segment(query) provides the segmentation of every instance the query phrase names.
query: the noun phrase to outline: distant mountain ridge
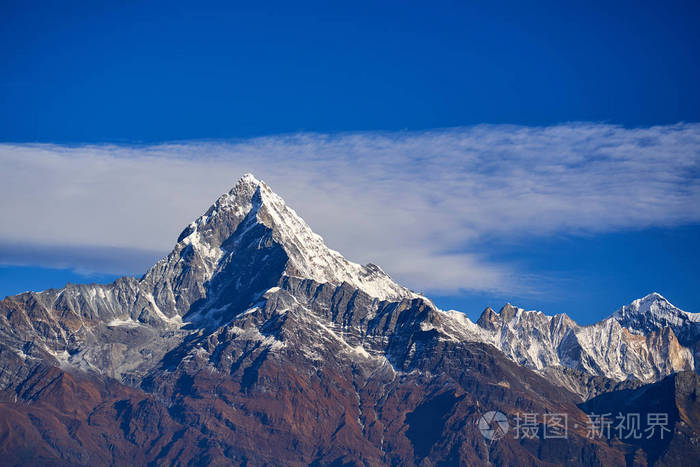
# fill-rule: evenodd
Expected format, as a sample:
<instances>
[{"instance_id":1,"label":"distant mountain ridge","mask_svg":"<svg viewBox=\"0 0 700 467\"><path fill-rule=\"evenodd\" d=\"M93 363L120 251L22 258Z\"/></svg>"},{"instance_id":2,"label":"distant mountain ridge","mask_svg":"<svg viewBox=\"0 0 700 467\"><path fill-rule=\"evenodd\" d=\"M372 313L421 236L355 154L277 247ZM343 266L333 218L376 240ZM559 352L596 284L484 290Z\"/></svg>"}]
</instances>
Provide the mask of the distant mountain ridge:
<instances>
[{"instance_id":1,"label":"distant mountain ridge","mask_svg":"<svg viewBox=\"0 0 700 467\"><path fill-rule=\"evenodd\" d=\"M551 370L559 368L576 370L592 376L600 376L617 381L633 378L644 383L657 381L670 374L695 368L694 348L700 336L695 327L700 321L700 315L685 312L672 305L658 293L652 293L615 312L610 317L588 326L580 326L565 314L550 316L534 311L529 311L507 304L497 313L488 307L476 323L486 331L482 336L484 341L492 344L516 362L529 368L555 376ZM560 383L585 397L591 396L578 383L572 384L563 379ZM682 344L676 333L683 337Z\"/></svg>"},{"instance_id":2,"label":"distant mountain ridge","mask_svg":"<svg viewBox=\"0 0 700 467\"><path fill-rule=\"evenodd\" d=\"M0 413L17 421L15 425L0 425L0 452L20 464L40 461L68 465L96 463L121 464L125 458L141 464L200 463L251 465L341 465L345 464L388 465L480 464L485 458L536 465L578 458L577 464L624 463L624 452L573 431L568 445L542 450L542 440L523 445L512 439L486 446L474 423L485 406L505 413L565 411L576 421L586 416L575 404L606 392L658 381L670 374L694 368L695 316L681 311L653 293L593 326L579 326L565 315L548 316L507 305L498 313L488 308L475 324L463 312L439 310L430 300L401 286L375 265L356 265L329 248L265 183L248 174L181 233L173 250L138 279L125 277L106 285L69 285L64 288L20 294L0 301ZM18 449L28 439L35 440L37 457Z\"/></svg>"}]
</instances>

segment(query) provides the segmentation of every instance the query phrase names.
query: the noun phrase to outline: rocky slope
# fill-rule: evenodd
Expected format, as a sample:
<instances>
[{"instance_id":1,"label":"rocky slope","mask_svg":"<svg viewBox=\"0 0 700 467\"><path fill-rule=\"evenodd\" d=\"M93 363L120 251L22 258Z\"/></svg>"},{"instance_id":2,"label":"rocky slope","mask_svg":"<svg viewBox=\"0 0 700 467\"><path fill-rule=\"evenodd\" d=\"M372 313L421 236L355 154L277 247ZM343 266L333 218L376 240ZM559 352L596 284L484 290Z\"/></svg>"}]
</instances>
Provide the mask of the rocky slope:
<instances>
[{"instance_id":1,"label":"rocky slope","mask_svg":"<svg viewBox=\"0 0 700 467\"><path fill-rule=\"evenodd\" d=\"M53 357L54 362L67 367L93 371L127 381L136 381L170 349L197 327L216 328L263 298L265 291L278 285L282 277L302 277L321 283L339 284L346 283L379 299L399 300L418 296L393 282L379 267L373 265L361 266L347 261L338 253L325 247L321 238L276 195L267 186L250 175L245 175L231 191L220 197L212 207L183 231L171 253L155 265L140 279L122 278L109 285L69 285L62 289L27 293L3 299L0 317L0 334L3 343L17 350L26 359Z\"/></svg>"},{"instance_id":2,"label":"rocky slope","mask_svg":"<svg viewBox=\"0 0 700 467\"><path fill-rule=\"evenodd\" d=\"M526 412L565 413L581 427L586 416L569 387L579 392L582 377L597 388L621 389L615 380L639 374L652 380L693 363L682 347L676 348L675 331L665 325L645 336L618 330L618 321L585 333L572 322L511 308L485 314L476 325L460 312L439 310L427 299L398 285L377 266L353 264L331 249L267 185L248 175L182 232L172 252L139 279L123 278L107 285L69 285L62 289L13 296L0 301L0 453L9 463L73 465L115 464L330 465L514 465L546 465L566 463L578 465L625 465L626 448L587 438L582 428L572 429L568 440L505 438L489 444L475 424L486 410L498 410L510 415ZM617 346L607 351L593 340L605 336ZM546 373L549 368L562 377L546 379L527 367ZM534 343L547 351L533 351ZM516 339L530 340L520 347Z\"/></svg>"},{"instance_id":3,"label":"rocky slope","mask_svg":"<svg viewBox=\"0 0 700 467\"><path fill-rule=\"evenodd\" d=\"M647 335L654 332L658 332L666 328L670 328L678 338L679 343L693 351L696 371L700 371L700 313L692 313L686 312L674 306L658 293L653 293L643 298L636 300L629 305L621 308L612 317L632 332L641 335Z\"/></svg>"},{"instance_id":4,"label":"rocky slope","mask_svg":"<svg viewBox=\"0 0 700 467\"><path fill-rule=\"evenodd\" d=\"M489 308L483 312L477 323L485 332L481 338L495 346L516 362L547 375L585 398L598 394L596 386L590 387L591 376L619 382L631 379L644 383L654 382L676 372L695 368L693 350L699 337L695 327L700 321L700 314L687 313L675 307L659 294L653 293L619 310L610 317L592 325L580 326L565 314L547 316L540 312L523 310L508 304L497 313ZM557 369L566 369L574 371L562 372ZM677 333L682 336L682 341L677 337Z\"/></svg>"},{"instance_id":5,"label":"rocky slope","mask_svg":"<svg viewBox=\"0 0 700 467\"><path fill-rule=\"evenodd\" d=\"M580 406L589 413L608 414L621 420L620 414L626 418L630 415L634 417L639 416L639 437L630 436L625 427L616 428L617 423L613 423L608 431L603 434L612 442L618 441L622 438L631 445L627 458L637 457L640 463L674 466L681 465L700 465L700 457L695 455L700 445L700 404L696 401L700 390L700 377L696 372L686 371L669 376L659 382L648 385L635 390L625 390L601 395L586 402ZM664 437L658 436L647 438L647 434L653 429L660 432L661 428L654 428L648 423L650 414L665 414L669 417Z\"/></svg>"}]
</instances>

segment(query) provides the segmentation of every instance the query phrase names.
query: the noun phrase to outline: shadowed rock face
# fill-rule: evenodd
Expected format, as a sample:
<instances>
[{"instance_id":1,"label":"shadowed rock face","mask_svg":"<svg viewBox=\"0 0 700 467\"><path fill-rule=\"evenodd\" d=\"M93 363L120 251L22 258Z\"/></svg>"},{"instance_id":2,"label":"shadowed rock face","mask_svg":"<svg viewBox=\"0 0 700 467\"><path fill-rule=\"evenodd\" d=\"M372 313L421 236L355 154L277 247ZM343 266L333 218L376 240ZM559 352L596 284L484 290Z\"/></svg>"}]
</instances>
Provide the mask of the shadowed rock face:
<instances>
[{"instance_id":1,"label":"shadowed rock face","mask_svg":"<svg viewBox=\"0 0 700 467\"><path fill-rule=\"evenodd\" d=\"M580 406L587 412L601 414L609 413L615 415L640 414L640 431L645 433L638 440L633 437L627 438L625 432L621 433L614 429L610 431L610 439L617 440L621 437L631 445L627 458L635 456L643 458L651 464L666 465L700 465L700 459L697 455L700 443L700 406L697 399L700 392L700 378L697 373L690 371L673 374L659 382L634 389L613 392L601 395L588 401ZM652 428L648 422L649 414L666 413L668 417L667 431L664 437L656 436L646 439ZM660 434L660 427L655 431Z\"/></svg>"},{"instance_id":2,"label":"shadowed rock face","mask_svg":"<svg viewBox=\"0 0 700 467\"><path fill-rule=\"evenodd\" d=\"M521 413L565 413L582 428L586 417L577 395L517 363L493 346L482 321L476 326L461 313L440 311L427 299L396 284L379 267L355 265L326 247L317 235L263 183L248 175L182 232L173 251L139 279L124 278L107 285L70 285L63 289L19 295L0 301L0 455L9 464L100 465L194 464L219 465L507 465L624 465L631 446L587 439L583 429L570 429L569 440L520 440L510 437L489 444L476 427L482 413L495 409L511 416ZM567 375L570 381L601 377L572 368ZM488 333L497 330L499 315L492 312ZM499 313L511 321L520 313L515 308ZM585 384L604 386L592 379Z\"/></svg>"}]
</instances>

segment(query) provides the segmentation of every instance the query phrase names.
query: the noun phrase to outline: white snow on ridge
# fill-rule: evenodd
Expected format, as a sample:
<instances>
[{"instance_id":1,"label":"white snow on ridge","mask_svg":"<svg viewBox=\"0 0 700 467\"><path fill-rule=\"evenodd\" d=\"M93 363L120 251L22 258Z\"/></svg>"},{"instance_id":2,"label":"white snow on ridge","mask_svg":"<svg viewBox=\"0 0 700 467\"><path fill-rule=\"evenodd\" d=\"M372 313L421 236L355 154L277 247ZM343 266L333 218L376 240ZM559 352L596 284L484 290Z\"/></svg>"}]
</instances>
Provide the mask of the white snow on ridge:
<instances>
[{"instance_id":1,"label":"white snow on ridge","mask_svg":"<svg viewBox=\"0 0 700 467\"><path fill-rule=\"evenodd\" d=\"M517 363L541 372L553 367L578 369L592 375L600 375L616 380L624 380L632 376L649 383L673 372L694 368L694 358L691 351L679 344L673 331L667 328L677 323L679 332L690 322L686 319L682 324L676 317L685 317L686 313L674 307L658 294L653 294L622 308L623 312L633 310L631 314L618 312L600 322L586 326L580 326L565 315L549 316L540 312L528 311L507 305L500 313L486 316L482 336L486 342L491 343ZM643 332L635 331L640 322L648 326ZM640 315L642 320L635 321ZM647 321L650 316L652 325Z\"/></svg>"},{"instance_id":2,"label":"white snow on ridge","mask_svg":"<svg viewBox=\"0 0 700 467\"><path fill-rule=\"evenodd\" d=\"M377 266L372 265L364 266L348 261L339 253L327 247L321 236L313 232L305 221L262 181L258 180L251 174L245 174L231 191L221 196L208 212L190 225L190 234L181 242L192 246L207 263L207 279L216 273L216 266L224 253L218 246L212 246L201 238L198 232L224 212L232 213L236 219L242 220L255 209L255 220L271 229L274 237L284 248L289 258L286 274L312 280L321 283L329 283L339 285L345 282L380 300L392 300L411 299L422 297L397 284ZM242 236L245 231L236 233ZM254 227L254 222L248 228Z\"/></svg>"},{"instance_id":3,"label":"white snow on ridge","mask_svg":"<svg viewBox=\"0 0 700 467\"><path fill-rule=\"evenodd\" d=\"M135 321L129 317L125 319L116 318L107 323L107 326L112 327L118 327L122 326L127 327L137 327L141 324L139 322Z\"/></svg>"},{"instance_id":4,"label":"white snow on ridge","mask_svg":"<svg viewBox=\"0 0 700 467\"><path fill-rule=\"evenodd\" d=\"M265 222L264 215L270 216L272 227L289 255L294 270L300 277L313 279L318 282L339 284L345 282L363 291L369 295L385 300L418 297L415 294L397 284L387 275L377 267L362 266L347 260L339 253L327 247L321 236L313 232L305 221L263 182L257 182L262 200L262 206L258 215L258 221ZM246 180L253 181L255 177L249 176Z\"/></svg>"},{"instance_id":5,"label":"white snow on ridge","mask_svg":"<svg viewBox=\"0 0 700 467\"><path fill-rule=\"evenodd\" d=\"M630 304L623 307L614 313L612 317L622 322L625 322L640 318L644 318L653 322L660 324L675 326L681 326L688 322L700 322L700 313L692 313L684 311L674 306L665 298L660 294L655 292L636 300Z\"/></svg>"},{"instance_id":6,"label":"white snow on ridge","mask_svg":"<svg viewBox=\"0 0 700 467\"><path fill-rule=\"evenodd\" d=\"M184 325L181 316L176 314L172 317L167 317L160 309L156 303L152 294L148 294L146 298L147 298L150 304L152 309L157 316L163 321L173 326L180 327Z\"/></svg>"}]
</instances>

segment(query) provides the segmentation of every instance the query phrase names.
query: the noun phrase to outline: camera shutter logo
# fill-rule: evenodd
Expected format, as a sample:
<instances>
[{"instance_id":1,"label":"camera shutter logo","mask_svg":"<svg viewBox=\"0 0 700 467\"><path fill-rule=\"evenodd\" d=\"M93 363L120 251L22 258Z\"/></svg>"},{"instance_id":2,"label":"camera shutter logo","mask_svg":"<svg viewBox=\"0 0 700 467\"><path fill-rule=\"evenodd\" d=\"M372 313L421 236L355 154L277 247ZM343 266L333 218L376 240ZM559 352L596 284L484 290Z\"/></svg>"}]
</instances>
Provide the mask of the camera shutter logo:
<instances>
[{"instance_id":1,"label":"camera shutter logo","mask_svg":"<svg viewBox=\"0 0 700 467\"><path fill-rule=\"evenodd\" d=\"M497 411L489 411L481 416L478 421L478 427L481 433L487 440L494 441L503 438L506 434L508 432L509 426L506 415Z\"/></svg>"}]
</instances>

